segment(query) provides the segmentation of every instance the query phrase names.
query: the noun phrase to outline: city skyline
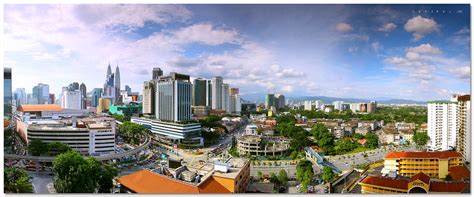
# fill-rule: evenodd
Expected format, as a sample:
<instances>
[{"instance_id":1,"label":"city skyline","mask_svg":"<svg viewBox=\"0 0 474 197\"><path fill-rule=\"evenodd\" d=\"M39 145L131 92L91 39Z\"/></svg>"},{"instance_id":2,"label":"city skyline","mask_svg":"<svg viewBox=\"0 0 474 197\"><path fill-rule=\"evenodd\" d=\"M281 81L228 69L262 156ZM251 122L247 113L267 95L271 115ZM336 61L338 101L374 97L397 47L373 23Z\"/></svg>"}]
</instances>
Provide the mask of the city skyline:
<instances>
[{"instance_id":1,"label":"city skyline","mask_svg":"<svg viewBox=\"0 0 474 197\"><path fill-rule=\"evenodd\" d=\"M385 5L379 6L365 5L255 5L17 5L5 5L5 65L12 68L12 89L25 88L28 94L37 83L49 84L51 92L58 94L63 86L75 81L83 82L91 90L102 86L108 63L121 68L121 84L130 86L133 91L142 92L143 82L152 78L152 67L161 67L165 73L174 72L188 74L194 78L203 77L210 80L213 76L222 76L227 83L239 88L243 98L250 94L265 94L268 90L290 96L325 96L359 98L387 97L420 100L435 100L447 98L453 93L468 93L470 89L470 32L469 5ZM280 15L285 8L285 15Z\"/></svg>"}]
</instances>

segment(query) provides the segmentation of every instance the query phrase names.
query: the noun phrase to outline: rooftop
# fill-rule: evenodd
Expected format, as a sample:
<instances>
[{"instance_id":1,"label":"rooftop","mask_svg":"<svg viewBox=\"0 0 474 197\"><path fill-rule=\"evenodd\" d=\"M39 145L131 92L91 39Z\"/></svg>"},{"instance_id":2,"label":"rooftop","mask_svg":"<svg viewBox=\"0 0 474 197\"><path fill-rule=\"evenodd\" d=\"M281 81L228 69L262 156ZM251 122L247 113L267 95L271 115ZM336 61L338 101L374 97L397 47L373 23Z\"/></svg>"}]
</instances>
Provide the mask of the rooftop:
<instances>
[{"instance_id":1,"label":"rooftop","mask_svg":"<svg viewBox=\"0 0 474 197\"><path fill-rule=\"evenodd\" d=\"M433 158L444 159L461 157L463 156L459 153L455 151L446 151L442 152L390 152L386 154L384 158L387 159L406 158Z\"/></svg>"},{"instance_id":2,"label":"rooftop","mask_svg":"<svg viewBox=\"0 0 474 197\"><path fill-rule=\"evenodd\" d=\"M51 111L61 111L62 109L60 105L50 104L23 104L18 107L18 111L27 112L34 112Z\"/></svg>"},{"instance_id":3,"label":"rooftop","mask_svg":"<svg viewBox=\"0 0 474 197\"><path fill-rule=\"evenodd\" d=\"M464 166L454 166L449 168L449 177L450 175L453 180L461 180L470 178L470 173L468 169Z\"/></svg>"},{"instance_id":4,"label":"rooftop","mask_svg":"<svg viewBox=\"0 0 474 197\"><path fill-rule=\"evenodd\" d=\"M399 189L406 190L408 189L408 185L409 181L407 180L400 180L387 178L372 176L368 176L361 181L361 182L367 184L381 186L386 187Z\"/></svg>"}]
</instances>

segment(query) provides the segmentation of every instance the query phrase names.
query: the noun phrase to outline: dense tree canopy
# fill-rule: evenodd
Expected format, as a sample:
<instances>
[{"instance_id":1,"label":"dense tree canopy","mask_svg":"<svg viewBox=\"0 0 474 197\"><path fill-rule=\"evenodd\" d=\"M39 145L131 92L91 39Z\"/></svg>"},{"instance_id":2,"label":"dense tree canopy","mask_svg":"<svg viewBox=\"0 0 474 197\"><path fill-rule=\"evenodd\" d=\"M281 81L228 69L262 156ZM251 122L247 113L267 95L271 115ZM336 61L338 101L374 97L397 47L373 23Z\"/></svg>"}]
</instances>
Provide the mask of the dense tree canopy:
<instances>
[{"instance_id":1,"label":"dense tree canopy","mask_svg":"<svg viewBox=\"0 0 474 197\"><path fill-rule=\"evenodd\" d=\"M414 141L416 145L421 146L425 146L430 139L427 133L425 132L416 132L413 137L413 141Z\"/></svg>"},{"instance_id":2,"label":"dense tree canopy","mask_svg":"<svg viewBox=\"0 0 474 197\"><path fill-rule=\"evenodd\" d=\"M4 170L4 192L7 193L33 193L33 189L32 185L29 180L29 177L25 171L21 169L14 167L5 167Z\"/></svg>"},{"instance_id":3,"label":"dense tree canopy","mask_svg":"<svg viewBox=\"0 0 474 197\"><path fill-rule=\"evenodd\" d=\"M112 178L118 175L118 170L110 165L101 165L95 158L91 157L85 158L75 151L70 151L65 153L58 155L53 162L53 170L55 174L54 185L56 190L60 193L93 193L97 191L102 192L109 193L111 188L113 187Z\"/></svg>"},{"instance_id":4,"label":"dense tree canopy","mask_svg":"<svg viewBox=\"0 0 474 197\"><path fill-rule=\"evenodd\" d=\"M310 185L312 178L314 174L311 161L306 160L300 160L297 165L296 170L297 170L296 175L297 180L299 181L302 186L303 191L307 192L307 187Z\"/></svg>"},{"instance_id":5,"label":"dense tree canopy","mask_svg":"<svg viewBox=\"0 0 474 197\"><path fill-rule=\"evenodd\" d=\"M119 126L119 134L122 138L123 137L126 142L131 144L135 144L135 145L140 143L140 137L145 133L146 129L141 125L135 123L129 122L124 122L123 124Z\"/></svg>"},{"instance_id":6,"label":"dense tree canopy","mask_svg":"<svg viewBox=\"0 0 474 197\"><path fill-rule=\"evenodd\" d=\"M365 135L365 138L367 141L365 145L366 147L371 148L377 148L378 146L379 139L377 135L374 133L369 133Z\"/></svg>"},{"instance_id":7,"label":"dense tree canopy","mask_svg":"<svg viewBox=\"0 0 474 197\"><path fill-rule=\"evenodd\" d=\"M333 168L327 167L329 166L324 166L322 172L322 178L326 183L330 182L334 179L335 175L332 169Z\"/></svg>"},{"instance_id":8,"label":"dense tree canopy","mask_svg":"<svg viewBox=\"0 0 474 197\"><path fill-rule=\"evenodd\" d=\"M47 152L48 150L47 144L38 139L33 139L28 143L28 147L27 148L30 154L32 154L34 156L38 156Z\"/></svg>"}]
</instances>

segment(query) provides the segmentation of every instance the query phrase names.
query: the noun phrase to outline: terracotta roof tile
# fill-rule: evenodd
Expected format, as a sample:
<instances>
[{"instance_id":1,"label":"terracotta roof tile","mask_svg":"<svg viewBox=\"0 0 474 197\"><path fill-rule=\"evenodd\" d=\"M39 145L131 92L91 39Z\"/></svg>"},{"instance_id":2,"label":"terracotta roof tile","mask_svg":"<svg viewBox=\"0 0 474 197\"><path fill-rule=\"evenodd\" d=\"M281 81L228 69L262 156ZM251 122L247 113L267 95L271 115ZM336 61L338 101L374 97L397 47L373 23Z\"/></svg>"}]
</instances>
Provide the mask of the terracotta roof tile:
<instances>
[{"instance_id":1,"label":"terracotta roof tile","mask_svg":"<svg viewBox=\"0 0 474 197\"><path fill-rule=\"evenodd\" d=\"M427 175L421 172L419 173L418 173L413 176L412 177L410 180L410 182L417 180L420 180L425 183L429 185L430 181L430 177Z\"/></svg>"},{"instance_id":2,"label":"terracotta roof tile","mask_svg":"<svg viewBox=\"0 0 474 197\"><path fill-rule=\"evenodd\" d=\"M446 159L451 158L462 157L461 154L455 151L446 151L442 152L390 152L386 154L384 158L386 159L389 158L393 159L396 158L433 158Z\"/></svg>"},{"instance_id":3,"label":"terracotta roof tile","mask_svg":"<svg viewBox=\"0 0 474 197\"><path fill-rule=\"evenodd\" d=\"M430 187L430 192L457 192L461 193L462 192L469 187L469 185L468 183L460 182L453 182L449 183L443 182L431 182Z\"/></svg>"},{"instance_id":4,"label":"terracotta roof tile","mask_svg":"<svg viewBox=\"0 0 474 197\"><path fill-rule=\"evenodd\" d=\"M21 105L18 107L18 111L27 112L47 111L61 111L62 109L60 105L50 104L23 104L25 105Z\"/></svg>"},{"instance_id":5,"label":"terracotta roof tile","mask_svg":"<svg viewBox=\"0 0 474 197\"><path fill-rule=\"evenodd\" d=\"M361 182L367 184L375 185L380 186L399 189L406 190L408 189L408 185L409 181L407 180L399 180L388 178L378 177L372 176L368 176L361 181Z\"/></svg>"},{"instance_id":6,"label":"terracotta roof tile","mask_svg":"<svg viewBox=\"0 0 474 197\"><path fill-rule=\"evenodd\" d=\"M470 173L468 169L464 166L454 166L449 168L449 177L450 175L453 180L462 180L464 178L468 178L470 177Z\"/></svg>"}]
</instances>

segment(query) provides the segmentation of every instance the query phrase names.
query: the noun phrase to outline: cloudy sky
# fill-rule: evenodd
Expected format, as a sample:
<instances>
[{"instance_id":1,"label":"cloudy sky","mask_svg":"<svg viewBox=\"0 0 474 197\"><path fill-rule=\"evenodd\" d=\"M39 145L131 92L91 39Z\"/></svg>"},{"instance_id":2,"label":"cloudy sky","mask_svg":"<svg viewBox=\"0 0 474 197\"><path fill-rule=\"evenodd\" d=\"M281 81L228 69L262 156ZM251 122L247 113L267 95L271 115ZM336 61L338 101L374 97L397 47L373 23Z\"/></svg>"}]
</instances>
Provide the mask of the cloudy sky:
<instances>
[{"instance_id":1,"label":"cloudy sky","mask_svg":"<svg viewBox=\"0 0 474 197\"><path fill-rule=\"evenodd\" d=\"M362 98L397 98L421 100L447 99L451 93L470 92L470 20L469 5L381 5L187 5L5 5L4 10L5 65L13 68L13 88L25 88L30 94L34 85L41 82L50 85L51 92L59 94L61 87L75 81L84 82L89 90L103 86L108 62L112 65L120 67L122 88L126 83L135 91L141 92L143 81L150 80L152 67L161 67L165 73L178 72L197 77L209 78L220 75L232 87L239 87L242 95L264 94L269 91L290 96L328 96Z\"/></svg>"}]
</instances>

